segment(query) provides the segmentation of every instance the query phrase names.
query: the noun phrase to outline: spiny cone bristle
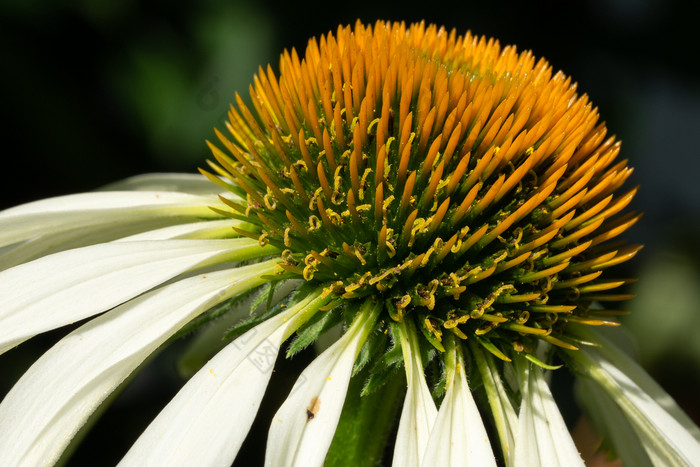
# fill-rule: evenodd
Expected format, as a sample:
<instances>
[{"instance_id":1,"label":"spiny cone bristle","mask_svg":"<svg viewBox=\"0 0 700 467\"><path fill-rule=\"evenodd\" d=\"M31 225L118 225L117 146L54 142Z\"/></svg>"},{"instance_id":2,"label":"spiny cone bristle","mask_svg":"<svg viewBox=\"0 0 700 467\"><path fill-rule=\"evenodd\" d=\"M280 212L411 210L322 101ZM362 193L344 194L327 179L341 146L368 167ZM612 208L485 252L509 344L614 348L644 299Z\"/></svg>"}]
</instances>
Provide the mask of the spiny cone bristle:
<instances>
[{"instance_id":1,"label":"spiny cone bristle","mask_svg":"<svg viewBox=\"0 0 700 467\"><path fill-rule=\"evenodd\" d=\"M640 247L608 242L640 219L634 212L616 217L628 204L637 190L613 196L633 171L616 158L621 147L607 131L586 95L578 96L572 80L532 55L471 34L461 35L431 26L376 22L374 28L357 23L354 29L347 27L310 41L302 60L294 50L282 54L279 80L270 68L260 69L250 89L254 112L238 97L226 125L233 139L216 132L230 156L212 145L219 183L248 200L244 205L232 203L233 216L255 225L254 231L241 232L282 249L283 269L320 285L346 301L374 294L384 300L386 312L393 320L414 319L428 341L441 350L442 333L451 332L463 339L472 336L501 359L514 350L530 352L537 338L569 349L574 347L566 335L565 323L617 324L588 307L592 301L619 300L625 296L605 294L626 281L599 278L601 270L632 258Z\"/></svg>"}]
</instances>

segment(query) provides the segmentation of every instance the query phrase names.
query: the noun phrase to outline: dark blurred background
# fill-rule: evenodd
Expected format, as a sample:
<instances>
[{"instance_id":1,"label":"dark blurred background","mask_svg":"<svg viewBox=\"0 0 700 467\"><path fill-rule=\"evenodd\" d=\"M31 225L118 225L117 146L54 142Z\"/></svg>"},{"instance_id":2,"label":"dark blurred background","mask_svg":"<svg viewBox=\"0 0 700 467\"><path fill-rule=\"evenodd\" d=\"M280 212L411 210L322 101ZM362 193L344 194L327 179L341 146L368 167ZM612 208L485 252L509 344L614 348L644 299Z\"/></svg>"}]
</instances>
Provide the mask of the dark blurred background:
<instances>
[{"instance_id":1,"label":"dark blurred background","mask_svg":"<svg viewBox=\"0 0 700 467\"><path fill-rule=\"evenodd\" d=\"M632 263L618 268L615 274L641 278L632 288L639 297L625 305L635 313L626 318L627 327L636 337L638 357L697 421L700 416L696 395L700 387L700 122L700 70L698 30L700 3L680 0L644 0L512 2L419 2L410 0L394 3L360 0L351 2L220 0L185 2L114 0L3 0L0 4L0 128L3 176L0 186L0 208L49 196L84 191L131 175L157 171L194 172L207 156L204 140L213 138L213 126L221 126L235 91L245 95L259 64L276 63L283 48L303 50L309 37L333 30L340 24L381 19L430 22L499 38L502 44L517 44L520 49L530 49L573 77L598 107L611 132L623 140L623 154L636 169L628 186L643 185L632 207L647 213L627 237L647 246ZM110 432L123 430L117 424L89 440L105 459L91 465L111 465L132 439L130 432L110 438ZM35 357L14 350L0 360L0 396ZM165 355L159 367L163 377L136 381L167 399L181 384ZM158 409L129 404L121 400L122 414L147 419ZM50 343L51 336L26 345L41 349ZM89 462L90 458L80 454L72 460L75 465Z\"/></svg>"}]
</instances>

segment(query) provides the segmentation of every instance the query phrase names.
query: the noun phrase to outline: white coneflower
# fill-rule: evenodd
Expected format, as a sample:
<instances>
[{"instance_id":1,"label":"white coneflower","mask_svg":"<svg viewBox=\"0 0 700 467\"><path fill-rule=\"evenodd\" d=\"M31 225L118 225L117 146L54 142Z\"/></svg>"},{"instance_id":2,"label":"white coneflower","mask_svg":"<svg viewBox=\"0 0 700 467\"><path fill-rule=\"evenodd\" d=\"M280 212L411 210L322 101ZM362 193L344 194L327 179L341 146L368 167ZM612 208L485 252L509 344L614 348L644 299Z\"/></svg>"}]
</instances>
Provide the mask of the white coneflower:
<instances>
[{"instance_id":1,"label":"white coneflower","mask_svg":"<svg viewBox=\"0 0 700 467\"><path fill-rule=\"evenodd\" d=\"M640 217L624 211L637 189L615 195L631 172L587 97L578 95L572 80L529 53L489 40L429 26L378 22L373 28L358 24L310 41L303 59L294 51L282 55L279 75L261 68L250 90L254 110L237 97L226 124L229 135L217 132L221 147L210 144L216 162L201 176L156 175L132 179L107 191L61 197L27 204L0 212L0 349L1 353L40 333L94 317L59 341L25 373L0 404L0 465L52 465L93 412L155 350L189 324L215 317L218 305L258 289L270 301L278 284L295 280L292 293L253 315L225 335L231 341L192 377L138 439L119 465L231 465L253 422L281 347L295 335L286 353L293 355L339 324L345 332L305 369L270 423L265 465L349 465L379 463L390 433L398 422L393 465L574 465L583 464L550 391L546 376L558 358L578 375L581 402L623 460L636 465L690 465L700 460L700 431L653 381L614 345L591 327L616 325L618 312L598 305L628 298L610 291L628 281L607 278L604 271L633 257L640 248L614 240ZM406 385L395 383L403 366Z\"/></svg>"}]
</instances>

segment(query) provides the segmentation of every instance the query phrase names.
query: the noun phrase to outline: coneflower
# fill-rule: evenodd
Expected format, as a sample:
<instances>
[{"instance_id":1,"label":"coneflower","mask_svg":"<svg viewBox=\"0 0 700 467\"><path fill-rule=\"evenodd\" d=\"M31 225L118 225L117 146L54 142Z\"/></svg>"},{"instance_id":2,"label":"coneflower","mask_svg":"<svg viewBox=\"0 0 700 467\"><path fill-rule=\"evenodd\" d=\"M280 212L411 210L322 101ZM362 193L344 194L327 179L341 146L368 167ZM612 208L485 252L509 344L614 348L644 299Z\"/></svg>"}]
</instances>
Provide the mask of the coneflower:
<instances>
[{"instance_id":1,"label":"coneflower","mask_svg":"<svg viewBox=\"0 0 700 467\"><path fill-rule=\"evenodd\" d=\"M74 435L106 397L159 346L183 329L220 316L222 304L260 288L253 314L223 336L231 341L185 385L125 456L122 465L231 465L253 421L281 346L293 336L286 353L294 355L334 328L342 327L343 334L304 371L271 422L265 455L270 465L343 465L379 462L402 398L393 465L508 465L574 465L583 463L548 388L546 372L565 364L577 373L583 406L623 460L634 465L691 465L700 458L700 431L643 371L595 328L618 325L619 310L601 306L631 297L615 290L630 280L607 277L606 270L634 257L641 247L616 240L641 217L626 210L637 189L618 192L632 171L586 95L577 94L575 82L543 61L495 41L430 26L379 22L370 28L358 23L310 41L303 59L294 50L281 56L279 77L271 68L260 69L250 89L252 109L239 96L219 137L205 178L160 176L130 180L118 191L98 192L30 203L0 213L0 265L0 352L39 333L107 311L69 334L35 363L0 404L0 460L3 465L42 465L56 462ZM490 440L480 414L493 429Z\"/></svg>"}]
</instances>

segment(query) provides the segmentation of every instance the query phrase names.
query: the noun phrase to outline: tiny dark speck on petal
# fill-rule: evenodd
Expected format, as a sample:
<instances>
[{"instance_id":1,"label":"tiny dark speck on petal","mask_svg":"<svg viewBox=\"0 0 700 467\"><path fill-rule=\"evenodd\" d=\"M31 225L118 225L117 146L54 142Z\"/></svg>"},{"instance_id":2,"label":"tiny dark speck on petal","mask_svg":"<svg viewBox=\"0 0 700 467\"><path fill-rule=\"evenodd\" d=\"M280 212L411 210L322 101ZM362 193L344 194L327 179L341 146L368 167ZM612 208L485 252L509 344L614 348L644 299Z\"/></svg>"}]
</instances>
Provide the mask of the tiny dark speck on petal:
<instances>
[{"instance_id":1,"label":"tiny dark speck on petal","mask_svg":"<svg viewBox=\"0 0 700 467\"><path fill-rule=\"evenodd\" d=\"M320 399L316 396L314 396L311 400L309 406L306 408L307 422L311 421L315 416L320 408Z\"/></svg>"}]
</instances>

